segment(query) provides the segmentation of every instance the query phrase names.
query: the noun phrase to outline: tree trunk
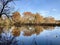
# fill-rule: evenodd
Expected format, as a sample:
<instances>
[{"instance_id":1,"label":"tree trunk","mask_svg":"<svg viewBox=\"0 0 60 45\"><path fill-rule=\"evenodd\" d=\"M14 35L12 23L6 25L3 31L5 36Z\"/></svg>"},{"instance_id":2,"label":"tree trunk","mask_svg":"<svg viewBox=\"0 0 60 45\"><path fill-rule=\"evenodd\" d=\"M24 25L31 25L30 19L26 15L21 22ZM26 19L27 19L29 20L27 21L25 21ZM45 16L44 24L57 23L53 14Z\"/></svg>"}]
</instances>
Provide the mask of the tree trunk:
<instances>
[{"instance_id":1,"label":"tree trunk","mask_svg":"<svg viewBox=\"0 0 60 45\"><path fill-rule=\"evenodd\" d=\"M2 15L1 14L0 12L0 19Z\"/></svg>"}]
</instances>

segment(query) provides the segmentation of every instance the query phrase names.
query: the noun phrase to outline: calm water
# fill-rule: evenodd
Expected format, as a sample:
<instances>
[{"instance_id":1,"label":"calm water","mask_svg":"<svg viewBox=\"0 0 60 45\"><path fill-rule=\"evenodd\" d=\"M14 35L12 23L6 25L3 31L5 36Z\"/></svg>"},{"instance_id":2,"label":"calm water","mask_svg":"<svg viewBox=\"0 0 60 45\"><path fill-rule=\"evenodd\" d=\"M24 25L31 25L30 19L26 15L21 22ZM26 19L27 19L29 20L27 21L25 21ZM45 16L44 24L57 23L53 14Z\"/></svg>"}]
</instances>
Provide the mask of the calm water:
<instances>
[{"instance_id":1,"label":"calm water","mask_svg":"<svg viewBox=\"0 0 60 45\"><path fill-rule=\"evenodd\" d=\"M60 27L58 27L56 26L56 27L53 27L53 26L21 26L21 27L15 27L15 26L11 26L11 27L10 26L6 26L2 29L3 31L2 32L0 31L1 34L0 34L0 45L60 45ZM0 29L1 30L1 29Z\"/></svg>"}]
</instances>

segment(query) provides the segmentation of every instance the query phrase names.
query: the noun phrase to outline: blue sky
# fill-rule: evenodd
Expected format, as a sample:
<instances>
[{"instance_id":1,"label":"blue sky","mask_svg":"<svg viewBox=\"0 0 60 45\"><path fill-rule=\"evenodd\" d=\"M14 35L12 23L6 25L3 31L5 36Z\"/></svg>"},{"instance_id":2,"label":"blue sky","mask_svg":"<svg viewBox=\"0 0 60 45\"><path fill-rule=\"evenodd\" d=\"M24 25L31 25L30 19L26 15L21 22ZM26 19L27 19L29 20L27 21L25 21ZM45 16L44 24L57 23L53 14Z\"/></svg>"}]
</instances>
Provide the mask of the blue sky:
<instances>
[{"instance_id":1,"label":"blue sky","mask_svg":"<svg viewBox=\"0 0 60 45\"><path fill-rule=\"evenodd\" d=\"M27 11L30 12L34 13L38 12L39 13L43 16L45 17L50 16L55 17L55 19L60 19L60 0L20 0L15 2L16 6L15 4L15 9L19 11L20 13L27 12Z\"/></svg>"}]
</instances>

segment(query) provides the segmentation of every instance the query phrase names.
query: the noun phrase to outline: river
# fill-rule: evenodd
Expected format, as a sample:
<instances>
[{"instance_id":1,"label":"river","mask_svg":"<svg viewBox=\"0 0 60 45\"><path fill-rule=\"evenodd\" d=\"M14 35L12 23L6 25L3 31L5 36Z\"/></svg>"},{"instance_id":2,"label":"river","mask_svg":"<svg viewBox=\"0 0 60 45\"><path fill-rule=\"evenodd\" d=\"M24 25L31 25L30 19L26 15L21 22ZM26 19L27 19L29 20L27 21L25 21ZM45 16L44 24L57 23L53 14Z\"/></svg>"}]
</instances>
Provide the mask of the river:
<instances>
[{"instance_id":1,"label":"river","mask_svg":"<svg viewBox=\"0 0 60 45\"><path fill-rule=\"evenodd\" d=\"M19 27L13 26L6 26L2 29L3 31L2 32L0 31L1 32L0 35L0 45L60 45L60 27L56 26L57 27L51 26L23 26Z\"/></svg>"}]
</instances>

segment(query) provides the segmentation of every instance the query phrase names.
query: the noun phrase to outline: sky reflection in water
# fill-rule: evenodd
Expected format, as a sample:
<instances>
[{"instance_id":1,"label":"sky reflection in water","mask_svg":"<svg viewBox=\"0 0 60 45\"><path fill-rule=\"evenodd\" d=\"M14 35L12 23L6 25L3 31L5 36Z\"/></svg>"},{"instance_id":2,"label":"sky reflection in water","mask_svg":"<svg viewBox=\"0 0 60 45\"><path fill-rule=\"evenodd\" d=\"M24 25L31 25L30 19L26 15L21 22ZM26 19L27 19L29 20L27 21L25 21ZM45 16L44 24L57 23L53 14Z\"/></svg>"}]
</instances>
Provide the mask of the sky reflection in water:
<instances>
[{"instance_id":1,"label":"sky reflection in water","mask_svg":"<svg viewBox=\"0 0 60 45\"><path fill-rule=\"evenodd\" d=\"M2 35L2 37L6 36L5 37L8 37L6 38L7 40L4 41L7 41L7 42L12 39L13 37L16 37L13 39L18 42L16 42L18 45L60 45L60 30L59 31L60 27L53 27L53 26L21 26L21 27L15 27L15 26L13 26L8 28L8 26L3 28L3 33L1 33L0 35ZM4 38L0 38L0 42L3 42L4 40L3 41L1 41L1 39L4 39ZM12 43L12 45L15 45L15 43L14 44ZM12 40L12 42L15 42ZM8 39L7 39L8 38ZM8 41L7 40L8 40Z\"/></svg>"}]
</instances>

